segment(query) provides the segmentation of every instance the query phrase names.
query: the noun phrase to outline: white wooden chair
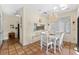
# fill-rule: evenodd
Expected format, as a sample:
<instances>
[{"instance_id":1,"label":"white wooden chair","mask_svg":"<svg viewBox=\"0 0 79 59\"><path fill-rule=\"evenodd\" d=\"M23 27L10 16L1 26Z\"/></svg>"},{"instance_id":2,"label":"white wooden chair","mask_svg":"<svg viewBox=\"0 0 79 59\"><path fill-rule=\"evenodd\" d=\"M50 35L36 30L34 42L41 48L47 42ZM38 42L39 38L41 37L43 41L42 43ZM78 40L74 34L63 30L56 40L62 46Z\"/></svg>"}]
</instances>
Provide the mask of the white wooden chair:
<instances>
[{"instance_id":1,"label":"white wooden chair","mask_svg":"<svg viewBox=\"0 0 79 59\"><path fill-rule=\"evenodd\" d=\"M40 34L41 38L40 41L41 47L42 50L45 45L46 47L46 52L48 55L48 50L49 48L47 47L51 46L52 49L52 40L48 38L48 36L46 32L41 32L41 36Z\"/></svg>"},{"instance_id":2,"label":"white wooden chair","mask_svg":"<svg viewBox=\"0 0 79 59\"><path fill-rule=\"evenodd\" d=\"M52 43L54 47L54 53L56 53L56 48L57 46L60 52L63 44L63 41L64 33L56 33L55 35L51 35L50 38L52 41Z\"/></svg>"},{"instance_id":3,"label":"white wooden chair","mask_svg":"<svg viewBox=\"0 0 79 59\"><path fill-rule=\"evenodd\" d=\"M60 38L57 40L56 45L57 45L60 52L61 52L61 51L63 44L64 37L64 33L65 32L61 33Z\"/></svg>"},{"instance_id":4,"label":"white wooden chair","mask_svg":"<svg viewBox=\"0 0 79 59\"><path fill-rule=\"evenodd\" d=\"M61 51L63 44L64 37L64 33L62 33L58 41L57 40L57 45L59 49L59 51Z\"/></svg>"}]
</instances>

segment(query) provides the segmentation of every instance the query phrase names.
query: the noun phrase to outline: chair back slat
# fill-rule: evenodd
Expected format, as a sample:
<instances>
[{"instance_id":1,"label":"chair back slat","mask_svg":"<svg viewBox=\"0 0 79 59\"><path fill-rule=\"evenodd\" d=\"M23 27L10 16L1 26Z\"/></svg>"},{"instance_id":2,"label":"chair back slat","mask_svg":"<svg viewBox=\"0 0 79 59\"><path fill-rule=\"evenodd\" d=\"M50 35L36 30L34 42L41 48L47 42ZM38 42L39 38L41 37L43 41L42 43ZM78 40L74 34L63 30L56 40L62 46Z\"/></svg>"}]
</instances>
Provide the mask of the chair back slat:
<instances>
[{"instance_id":1,"label":"chair back slat","mask_svg":"<svg viewBox=\"0 0 79 59\"><path fill-rule=\"evenodd\" d=\"M64 37L64 33L62 33L59 40L59 45L62 45Z\"/></svg>"},{"instance_id":2,"label":"chair back slat","mask_svg":"<svg viewBox=\"0 0 79 59\"><path fill-rule=\"evenodd\" d=\"M47 37L46 32L41 32L41 36L40 34L41 38L42 43L43 42L46 42L47 41Z\"/></svg>"}]
</instances>

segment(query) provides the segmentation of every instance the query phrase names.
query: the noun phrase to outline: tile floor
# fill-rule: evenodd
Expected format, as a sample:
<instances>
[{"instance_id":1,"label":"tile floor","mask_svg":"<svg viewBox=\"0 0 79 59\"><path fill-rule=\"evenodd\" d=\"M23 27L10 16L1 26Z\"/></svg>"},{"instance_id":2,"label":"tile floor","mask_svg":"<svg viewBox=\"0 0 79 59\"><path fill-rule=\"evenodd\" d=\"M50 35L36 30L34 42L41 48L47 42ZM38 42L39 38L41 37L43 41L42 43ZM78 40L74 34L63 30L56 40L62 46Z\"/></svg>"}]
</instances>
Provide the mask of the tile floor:
<instances>
[{"instance_id":1,"label":"tile floor","mask_svg":"<svg viewBox=\"0 0 79 59\"><path fill-rule=\"evenodd\" d=\"M4 42L1 48L0 49L0 55L46 55L45 51L45 47L42 51L40 48L40 44L39 41L32 44L26 46L22 46L16 41L14 41L15 39L12 41L13 40L4 41ZM71 46L70 44L65 44L64 42L64 46L61 53L57 50L56 54L53 52L53 49L49 50L49 54L48 55L76 55L74 51L72 46L74 45Z\"/></svg>"}]
</instances>

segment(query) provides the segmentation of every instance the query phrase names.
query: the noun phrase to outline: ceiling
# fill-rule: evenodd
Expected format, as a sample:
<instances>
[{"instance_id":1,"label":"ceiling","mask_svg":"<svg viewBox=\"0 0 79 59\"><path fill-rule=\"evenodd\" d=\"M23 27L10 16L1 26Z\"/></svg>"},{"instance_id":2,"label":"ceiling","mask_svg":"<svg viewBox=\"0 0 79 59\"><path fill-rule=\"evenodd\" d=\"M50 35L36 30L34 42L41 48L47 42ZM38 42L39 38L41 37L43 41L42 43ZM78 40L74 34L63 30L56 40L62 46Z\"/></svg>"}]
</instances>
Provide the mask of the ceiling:
<instances>
[{"instance_id":1,"label":"ceiling","mask_svg":"<svg viewBox=\"0 0 79 59\"><path fill-rule=\"evenodd\" d=\"M55 4L25 4L26 8L27 6L32 8L40 12L40 13L52 11L53 12L60 12L64 11L62 12L69 11L70 11L78 8L79 6L79 4L68 4L66 9L61 9L63 8L59 7L63 5ZM12 15L16 13L16 11L23 7L25 5L23 4L1 4L0 6L1 6L4 13ZM65 5L65 4L64 3L64 5Z\"/></svg>"},{"instance_id":2,"label":"ceiling","mask_svg":"<svg viewBox=\"0 0 79 59\"><path fill-rule=\"evenodd\" d=\"M15 12L24 6L20 4L2 4L0 5L1 7L3 12L7 14L12 15L15 13L17 13Z\"/></svg>"}]
</instances>

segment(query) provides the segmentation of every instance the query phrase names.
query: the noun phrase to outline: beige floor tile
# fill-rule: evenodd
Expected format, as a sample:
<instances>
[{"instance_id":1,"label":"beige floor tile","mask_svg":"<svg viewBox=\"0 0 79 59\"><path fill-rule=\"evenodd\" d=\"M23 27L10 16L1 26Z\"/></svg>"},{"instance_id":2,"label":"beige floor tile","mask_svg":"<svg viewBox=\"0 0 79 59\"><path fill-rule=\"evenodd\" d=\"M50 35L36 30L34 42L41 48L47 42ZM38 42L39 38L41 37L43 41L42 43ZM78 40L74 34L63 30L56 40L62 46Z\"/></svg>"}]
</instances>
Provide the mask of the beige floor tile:
<instances>
[{"instance_id":1,"label":"beige floor tile","mask_svg":"<svg viewBox=\"0 0 79 59\"><path fill-rule=\"evenodd\" d=\"M23 49L21 48L17 49L16 49L18 54L21 55L25 53Z\"/></svg>"},{"instance_id":2,"label":"beige floor tile","mask_svg":"<svg viewBox=\"0 0 79 59\"><path fill-rule=\"evenodd\" d=\"M27 55L31 55L35 54L31 51L26 52Z\"/></svg>"},{"instance_id":3,"label":"beige floor tile","mask_svg":"<svg viewBox=\"0 0 79 59\"><path fill-rule=\"evenodd\" d=\"M13 51L11 51L10 50L9 55L17 55L17 53L14 49Z\"/></svg>"},{"instance_id":4,"label":"beige floor tile","mask_svg":"<svg viewBox=\"0 0 79 59\"><path fill-rule=\"evenodd\" d=\"M8 50L7 49L5 50L1 50L1 55L8 55Z\"/></svg>"}]
</instances>

